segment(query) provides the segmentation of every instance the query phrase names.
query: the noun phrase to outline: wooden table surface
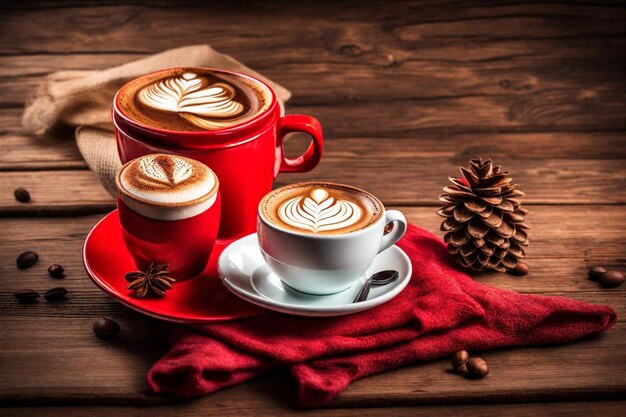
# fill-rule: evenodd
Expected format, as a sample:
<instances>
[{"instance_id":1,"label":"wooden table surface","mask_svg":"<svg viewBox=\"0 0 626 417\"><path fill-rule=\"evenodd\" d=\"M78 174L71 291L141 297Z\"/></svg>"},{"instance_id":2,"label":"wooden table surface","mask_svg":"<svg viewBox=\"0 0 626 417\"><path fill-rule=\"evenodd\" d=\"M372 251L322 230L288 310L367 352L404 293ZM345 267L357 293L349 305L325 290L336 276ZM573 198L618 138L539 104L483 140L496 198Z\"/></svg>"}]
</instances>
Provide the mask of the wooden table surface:
<instances>
[{"instance_id":1,"label":"wooden table surface","mask_svg":"<svg viewBox=\"0 0 626 417\"><path fill-rule=\"evenodd\" d=\"M389 206L402 209L410 221L441 235L436 209L441 188L472 156L493 156L522 185L531 214L530 275L523 277L495 274L474 274L480 282L525 293L559 295L614 307L620 316L613 330L564 346L521 348L484 353L492 371L486 379L471 382L449 372L448 359L417 364L355 382L326 409L310 412L314 415L512 415L624 415L626 391L626 286L605 290L585 278L590 265L626 268L625 11L623 2L519 4L499 1L469 4L456 1L393 2L261 2L253 6L238 2L160 2L136 0L125 6L114 2L4 2L0 14L0 399L2 416L97 415L284 415L296 412L294 381L283 370L187 404L162 404L166 399L147 395L143 377L150 366L167 349L166 332L171 325L144 317L116 303L92 284L82 268L81 248L87 232L114 204L81 159L70 128L41 139L26 134L19 124L24 102L46 75L57 70L107 68L180 45L208 43L292 90L287 112L314 114L324 125L327 150L319 167L310 173L279 177L279 184L312 178L350 183L371 190ZM67 303L20 305L11 294L21 288L45 289L60 284L47 277L46 267L61 262L68 274L62 284L72 291ZM103 316L113 317L123 328L118 340L107 343L96 338L90 329L94 320ZM25 249L39 252L40 262L28 270L16 270L15 257ZM17 203L11 193L20 185L33 194L29 204Z\"/></svg>"}]
</instances>

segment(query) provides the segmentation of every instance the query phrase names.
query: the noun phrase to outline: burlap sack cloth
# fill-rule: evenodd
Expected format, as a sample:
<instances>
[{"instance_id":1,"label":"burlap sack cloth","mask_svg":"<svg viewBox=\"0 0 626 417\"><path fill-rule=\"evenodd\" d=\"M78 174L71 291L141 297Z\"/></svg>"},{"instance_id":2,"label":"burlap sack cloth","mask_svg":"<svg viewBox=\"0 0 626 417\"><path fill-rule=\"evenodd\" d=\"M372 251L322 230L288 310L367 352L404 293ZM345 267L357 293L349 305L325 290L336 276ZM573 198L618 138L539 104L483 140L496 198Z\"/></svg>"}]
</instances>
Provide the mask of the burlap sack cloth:
<instances>
[{"instance_id":1,"label":"burlap sack cloth","mask_svg":"<svg viewBox=\"0 0 626 417\"><path fill-rule=\"evenodd\" d=\"M78 127L75 132L77 145L88 166L111 195L116 196L114 178L115 172L121 165L117 152L110 112L113 99L118 89L129 80L154 71L175 67L209 67L237 71L248 74L264 81L274 89L282 108L291 95L288 90L266 78L229 56L218 52L207 45L196 45L173 49L139 60L109 69L97 71L62 71L51 74L40 87L33 98L28 101L22 119L23 127L29 132L36 135L44 135L59 124L65 124Z\"/></svg>"}]
</instances>

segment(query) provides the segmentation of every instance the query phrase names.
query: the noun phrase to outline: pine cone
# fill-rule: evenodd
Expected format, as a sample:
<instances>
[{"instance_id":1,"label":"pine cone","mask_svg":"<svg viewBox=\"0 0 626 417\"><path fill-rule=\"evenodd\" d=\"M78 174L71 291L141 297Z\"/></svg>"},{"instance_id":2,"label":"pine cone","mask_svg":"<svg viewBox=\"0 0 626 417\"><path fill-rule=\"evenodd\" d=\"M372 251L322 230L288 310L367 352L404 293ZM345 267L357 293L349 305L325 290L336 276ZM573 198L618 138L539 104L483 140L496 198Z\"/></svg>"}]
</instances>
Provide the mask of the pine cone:
<instances>
[{"instance_id":1,"label":"pine cone","mask_svg":"<svg viewBox=\"0 0 626 417\"><path fill-rule=\"evenodd\" d=\"M529 228L525 223L525 218L529 211L522 207L519 198L524 195L513 182L508 172L501 172L501 166L493 166L491 158L484 161L480 158L470 160L470 170L460 167L463 177L449 179L453 185L444 187L445 194L441 195L440 200L445 204L436 214L446 218L441 226L441 230L447 232L444 237L449 251L463 267L478 271L491 270L502 272L516 268L521 259L525 257L524 247L528 245L527 233Z\"/></svg>"}]
</instances>

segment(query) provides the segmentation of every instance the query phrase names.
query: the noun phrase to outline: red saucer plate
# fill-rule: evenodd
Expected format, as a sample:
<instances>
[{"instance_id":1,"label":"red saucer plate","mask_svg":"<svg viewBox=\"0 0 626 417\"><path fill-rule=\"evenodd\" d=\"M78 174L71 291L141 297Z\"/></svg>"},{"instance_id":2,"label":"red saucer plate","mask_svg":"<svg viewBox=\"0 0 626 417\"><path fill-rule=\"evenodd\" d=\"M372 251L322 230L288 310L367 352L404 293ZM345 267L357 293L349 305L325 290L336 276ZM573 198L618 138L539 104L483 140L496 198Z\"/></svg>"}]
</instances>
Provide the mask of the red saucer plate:
<instances>
[{"instance_id":1,"label":"red saucer plate","mask_svg":"<svg viewBox=\"0 0 626 417\"><path fill-rule=\"evenodd\" d=\"M216 266L219 255L226 245L217 243L205 272L194 279L174 284L174 288L168 291L164 297L150 296L140 299L136 298L131 291L125 289L127 283L123 277L126 273L137 269L127 250L121 234L118 211L114 210L97 223L86 238L83 250L83 262L88 275L96 285L119 302L143 314L167 321L190 324L208 323L234 320L266 313L267 311L244 301L235 296L222 285L217 273Z\"/></svg>"}]
</instances>

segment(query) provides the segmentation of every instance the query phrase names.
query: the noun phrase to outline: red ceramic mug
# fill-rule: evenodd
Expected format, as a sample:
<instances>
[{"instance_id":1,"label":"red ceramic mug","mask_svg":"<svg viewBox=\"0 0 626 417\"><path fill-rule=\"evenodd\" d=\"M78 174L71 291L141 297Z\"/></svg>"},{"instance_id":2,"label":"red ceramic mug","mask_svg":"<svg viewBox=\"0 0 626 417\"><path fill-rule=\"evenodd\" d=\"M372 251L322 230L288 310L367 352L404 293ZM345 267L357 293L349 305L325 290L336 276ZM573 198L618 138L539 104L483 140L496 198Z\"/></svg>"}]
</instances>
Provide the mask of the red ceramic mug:
<instances>
[{"instance_id":1,"label":"red ceramic mug","mask_svg":"<svg viewBox=\"0 0 626 417\"><path fill-rule=\"evenodd\" d=\"M155 179L142 173L137 174L137 167L142 160L151 159L152 165L160 169L158 159L168 159L173 158L185 161L177 156L155 154L132 160L121 167L116 176L116 184L118 191L118 207L122 236L128 250L138 269L145 271L150 264L167 264L173 278L179 281L184 281L198 276L205 268L215 245L220 222L221 204L218 179L211 170L195 161L196 166L191 169L201 170L202 182L197 184L189 184L190 180L183 178L179 183L168 183L167 179L174 177L170 171ZM160 172L166 171L172 165L166 160ZM192 193L191 198L185 200L185 192ZM199 178L198 173L192 178ZM181 191L176 190L177 185Z\"/></svg>"},{"instance_id":2,"label":"red ceramic mug","mask_svg":"<svg viewBox=\"0 0 626 417\"><path fill-rule=\"evenodd\" d=\"M125 244L138 269L145 270L153 262L157 264L167 264L173 278L180 282L196 277L205 269L216 241L217 232L219 225L220 199L218 192L217 200L210 209L193 217L174 221L163 221L147 218L130 209L122 200L118 197L118 208L122 233Z\"/></svg>"},{"instance_id":3,"label":"red ceramic mug","mask_svg":"<svg viewBox=\"0 0 626 417\"><path fill-rule=\"evenodd\" d=\"M198 160L209 166L218 175L222 200L222 212L218 240L229 241L256 231L256 216L258 204L263 196L272 189L273 180L282 172L304 172L312 170L320 160L323 148L322 128L318 120L308 115L280 115L281 111L275 94L267 84L247 75L229 71L213 70L217 73L224 73L244 78L267 90L270 98L268 107L248 121L222 129L184 132L156 128L129 117L119 105L119 96L126 85L117 93L113 104L112 115L115 126L118 151L123 163L139 156L157 152L175 154ZM303 132L312 136L312 143L303 154L295 158L286 158L283 149L284 136L291 132ZM170 69L148 75L153 77Z\"/></svg>"}]
</instances>

